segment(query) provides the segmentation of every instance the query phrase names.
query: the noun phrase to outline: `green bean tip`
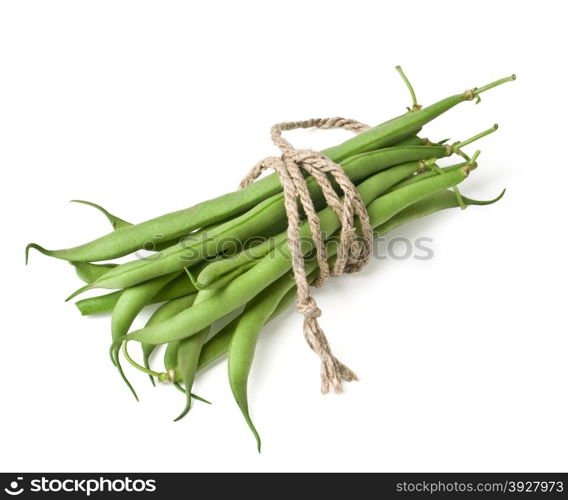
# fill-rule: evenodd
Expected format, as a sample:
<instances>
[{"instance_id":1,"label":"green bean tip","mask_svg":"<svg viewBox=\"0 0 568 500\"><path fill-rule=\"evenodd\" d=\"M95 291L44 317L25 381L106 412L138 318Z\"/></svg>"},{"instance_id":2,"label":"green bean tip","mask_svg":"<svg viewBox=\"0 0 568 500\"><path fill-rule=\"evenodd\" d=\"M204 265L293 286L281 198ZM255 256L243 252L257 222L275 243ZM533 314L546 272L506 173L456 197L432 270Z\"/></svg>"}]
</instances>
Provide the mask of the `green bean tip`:
<instances>
[{"instance_id":1,"label":"green bean tip","mask_svg":"<svg viewBox=\"0 0 568 500\"><path fill-rule=\"evenodd\" d=\"M197 395L192 393L191 396L192 398L204 403L211 405L214 404L208 400Z\"/></svg>"},{"instance_id":2,"label":"green bean tip","mask_svg":"<svg viewBox=\"0 0 568 500\"><path fill-rule=\"evenodd\" d=\"M498 196L492 199L488 200L477 200L469 198L464 196L463 198L465 203L468 205L474 205L485 206L493 204L497 202L502 199L506 192L506 188L501 191L501 192Z\"/></svg>"},{"instance_id":3,"label":"green bean tip","mask_svg":"<svg viewBox=\"0 0 568 500\"><path fill-rule=\"evenodd\" d=\"M75 303L75 305L79 311L82 316L87 316L89 315L87 311L82 308L83 304L79 303L82 301L79 301Z\"/></svg>"},{"instance_id":4,"label":"green bean tip","mask_svg":"<svg viewBox=\"0 0 568 500\"><path fill-rule=\"evenodd\" d=\"M29 251L31 248L35 249L41 253L47 256L49 251L39 245L35 243L30 243L26 246L25 253L25 263L27 266L29 259Z\"/></svg>"},{"instance_id":5,"label":"green bean tip","mask_svg":"<svg viewBox=\"0 0 568 500\"><path fill-rule=\"evenodd\" d=\"M67 302L74 298L80 294L93 288L92 283L90 284L88 284L80 288L74 292L65 299L65 302Z\"/></svg>"},{"instance_id":6,"label":"green bean tip","mask_svg":"<svg viewBox=\"0 0 568 500\"><path fill-rule=\"evenodd\" d=\"M182 412L172 421L177 422L184 418L188 413L190 409L190 404L188 401L188 403L182 411Z\"/></svg>"}]
</instances>

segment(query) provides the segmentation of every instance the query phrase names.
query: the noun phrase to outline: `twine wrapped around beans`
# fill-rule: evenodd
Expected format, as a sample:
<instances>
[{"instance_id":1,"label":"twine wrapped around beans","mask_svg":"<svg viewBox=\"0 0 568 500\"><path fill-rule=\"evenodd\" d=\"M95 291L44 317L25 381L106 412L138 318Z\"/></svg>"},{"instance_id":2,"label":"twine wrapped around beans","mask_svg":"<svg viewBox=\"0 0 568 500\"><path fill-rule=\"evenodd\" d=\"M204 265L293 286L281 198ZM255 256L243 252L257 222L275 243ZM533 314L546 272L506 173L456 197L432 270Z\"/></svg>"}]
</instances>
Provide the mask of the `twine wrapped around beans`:
<instances>
[{"instance_id":1,"label":"twine wrapped around beans","mask_svg":"<svg viewBox=\"0 0 568 500\"><path fill-rule=\"evenodd\" d=\"M321 359L321 392L342 392L342 382L356 380L356 374L335 357L317 318L322 314L308 288L312 282L319 287L330 277L358 271L370 260L373 229L382 235L407 222L444 209L496 203L504 193L491 200L475 200L461 195L458 186L477 165L478 150L470 157L462 148L496 131L496 125L467 139L449 144L447 140L433 142L418 135L425 125L464 101L479 100L482 93L515 79L515 74L445 98L424 108L417 101L414 90L400 67L396 67L411 94L412 104L408 112L370 128L356 121L342 118L324 118L275 124L271 130L272 140L282 154L259 161L241 182L242 189L136 224L123 220L93 202L75 200L99 210L111 223L114 231L86 243L69 248L49 249L32 242L26 246L26 263L30 249L70 262L85 285L68 296L67 301L93 288L115 291L77 301L76 305L84 315L112 311L110 357L129 390L138 398L121 365L121 352L130 365L160 382L168 381L185 394L185 405L177 420L187 415L193 400L208 402L192 391L196 375L226 353L230 388L260 451L261 441L249 411L248 382L259 336L266 324L297 300L297 310L304 315L304 335L309 346ZM343 128L358 135L321 153L295 148L281 136L284 131L314 127L322 129ZM288 229L273 236L281 252L275 252L271 241L242 247L234 257L218 249L225 239L244 241L262 236L287 222ZM142 328L132 328L134 321L147 305L162 303ZM159 254L120 263L111 261L146 249L149 242ZM151 356L157 346L166 346L162 372L151 367ZM143 365L131 357L126 345L133 340L142 345ZM463 158L456 164L440 168L436 161L456 154ZM219 330L213 327L218 321L237 315ZM276 172L254 183L261 173L269 168ZM309 253L300 245L309 237Z\"/></svg>"},{"instance_id":2,"label":"twine wrapped around beans","mask_svg":"<svg viewBox=\"0 0 568 500\"><path fill-rule=\"evenodd\" d=\"M304 334L309 347L321 358L321 393L328 393L331 387L337 393L342 392L342 381L358 380L356 374L334 356L328 341L317 319L322 314L315 300L310 296L299 235L300 217L298 206L299 201L309 224L320 273L314 286L322 286L329 277L358 271L367 264L371 252L373 231L366 208L355 186L346 174L342 167L323 154L312 150L295 149L282 135L282 131L314 127L323 129L340 128L359 133L371 128L354 120L335 117L311 119L303 121L278 123L271 128L271 136L274 143L282 152L281 157L269 157L258 162L241 182L240 189L249 186L264 170L272 169L277 173L283 188L288 227L288 243L292 256L292 266L298 293L297 310L304 315ZM324 194L327 205L333 209L341 223L341 228L336 261L333 270L329 270L324 238L321 231L319 219L302 170L313 176ZM339 198L330 181L328 174L334 179L344 193L343 199ZM359 218L363 240L358 238L354 223L355 214Z\"/></svg>"}]
</instances>

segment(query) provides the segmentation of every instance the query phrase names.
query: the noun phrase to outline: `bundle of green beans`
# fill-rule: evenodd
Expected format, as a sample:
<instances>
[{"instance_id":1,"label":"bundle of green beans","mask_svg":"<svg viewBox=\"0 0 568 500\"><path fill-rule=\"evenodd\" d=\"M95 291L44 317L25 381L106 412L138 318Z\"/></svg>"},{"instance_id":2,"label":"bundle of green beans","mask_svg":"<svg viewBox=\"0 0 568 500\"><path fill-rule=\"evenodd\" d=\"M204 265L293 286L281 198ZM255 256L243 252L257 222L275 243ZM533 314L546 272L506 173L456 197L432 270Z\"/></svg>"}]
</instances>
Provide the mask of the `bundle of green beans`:
<instances>
[{"instance_id":1,"label":"bundle of green beans","mask_svg":"<svg viewBox=\"0 0 568 500\"><path fill-rule=\"evenodd\" d=\"M61 250L48 250L32 242L26 249L26 263L30 248L71 263L85 285L71 295L68 300L85 291L100 288L114 290L108 293L80 300L76 304L83 315L112 312L110 357L135 397L136 393L123 372L120 354L132 365L150 376L151 381L171 382L185 394L185 406L177 420L187 414L193 399L204 400L192 393L196 374L227 354L230 386L237 402L260 447L260 439L248 411L247 384L258 336L266 323L285 310L296 300L296 290L286 232L287 221L283 194L278 177L273 173L242 189L196 205L137 224L132 224L112 214L97 204L80 200L73 201L90 205L102 212L113 226L112 232L88 243ZM410 91L413 103L406 113L363 132L323 153L341 166L358 189L376 233L382 235L407 222L447 208L487 205L498 201L504 192L493 200L479 201L463 196L457 187L477 166L478 150L470 158L462 148L497 129L497 125L466 140L449 144L445 141L433 142L418 136L423 126L460 103L476 99L485 91L515 79L515 75L449 97L427 107L418 106L414 91L401 69L397 68ZM340 221L331 207L326 207L322 191L313 178L308 177L307 182L319 219L322 232L330 243L340 230ZM305 220L300 229L308 282L313 282L318 275L309 225ZM132 323L146 306L161 303L143 328L131 332ZM164 344L163 370L155 371L150 362L156 347ZM143 364L136 362L129 354L127 345L131 340L141 343ZM150 256L118 264L109 261L143 250L151 250ZM435 161L458 154L460 162L441 169ZM335 246L329 244L328 262L335 260Z\"/></svg>"}]
</instances>

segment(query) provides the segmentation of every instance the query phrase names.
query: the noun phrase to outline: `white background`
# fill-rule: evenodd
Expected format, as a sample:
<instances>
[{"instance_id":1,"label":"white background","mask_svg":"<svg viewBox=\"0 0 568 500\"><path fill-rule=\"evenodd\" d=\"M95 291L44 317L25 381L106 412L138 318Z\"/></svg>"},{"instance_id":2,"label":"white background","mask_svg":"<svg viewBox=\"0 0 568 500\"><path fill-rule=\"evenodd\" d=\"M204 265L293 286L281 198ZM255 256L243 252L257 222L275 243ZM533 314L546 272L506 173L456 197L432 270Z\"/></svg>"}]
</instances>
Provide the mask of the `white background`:
<instances>
[{"instance_id":1,"label":"white background","mask_svg":"<svg viewBox=\"0 0 568 500\"><path fill-rule=\"evenodd\" d=\"M561 2L425 2L295 1L277 2L21 1L3 1L0 10L0 157L2 172L2 277L0 471L562 471L567 469L568 429L566 307L566 133L566 34ZM291 312L269 326L259 345L250 383L251 412L263 438L263 453L259 455L229 391L224 362L198 380L195 391L215 401L211 408L197 403L184 421L173 424L184 398L169 386L153 389L144 375L130 371L142 400L135 403L108 361L109 317L84 318L63 298L79 284L68 264L33 253L29 267L24 267L24 245L32 240L54 249L79 244L109 231L105 220L90 208L66 203L73 198L93 199L129 221L141 221L232 190L254 162L275 152L267 133L272 122L320 116L346 115L374 125L403 111L410 99L393 66L401 63L413 82L422 105L516 72L517 81L484 94L482 104L464 103L424 129L432 139L465 138L498 122L501 129L481 143L480 167L462 187L466 195L489 198L507 186L508 192L498 205L443 212L400 229L395 235L433 237L434 260L375 260L362 274L335 280L314 294L325 313L321 321L336 352L362 378L339 396L319 394L318 360L304 343L300 316ZM347 132L304 132L289 135L300 146L321 148L349 137Z\"/></svg>"}]
</instances>

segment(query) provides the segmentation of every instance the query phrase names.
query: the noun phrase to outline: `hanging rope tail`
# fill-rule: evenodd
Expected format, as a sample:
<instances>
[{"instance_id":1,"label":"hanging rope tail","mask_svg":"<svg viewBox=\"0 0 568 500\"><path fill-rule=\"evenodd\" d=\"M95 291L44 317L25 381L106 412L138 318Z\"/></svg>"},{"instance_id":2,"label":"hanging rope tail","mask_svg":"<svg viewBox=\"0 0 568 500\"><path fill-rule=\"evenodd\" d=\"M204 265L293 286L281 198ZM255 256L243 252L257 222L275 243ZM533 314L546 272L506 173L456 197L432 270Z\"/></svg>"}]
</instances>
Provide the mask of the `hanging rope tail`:
<instances>
[{"instance_id":1,"label":"hanging rope tail","mask_svg":"<svg viewBox=\"0 0 568 500\"><path fill-rule=\"evenodd\" d=\"M310 294L304 264L304 257L301 250L300 231L301 220L298 202L301 206L309 225L320 271L316 286L322 286L329 277L358 271L367 264L371 255L373 232L365 206L357 189L345 173L342 167L323 154L312 150L296 149L282 137L282 132L295 129L316 127L322 129L341 128L357 133L367 130L368 126L353 120L336 117L275 124L271 130L272 140L282 153L280 157L269 157L257 163L240 184L241 188L251 184L264 170L273 169L279 177L284 193L284 201L288 222L288 244L291 251L293 271L298 293L297 310L304 315L304 334L309 347L321 358L321 392L328 393L332 388L335 393L342 392L342 381L356 381L358 376L334 356L328 341L318 321L321 311ZM308 185L302 171L312 176L320 187L326 202L334 211L341 223L336 262L331 271L328 264L325 241L321 231L318 215L310 195ZM337 183L344 195L341 199L334 189L329 176ZM355 215L359 221L362 239L358 237L354 221Z\"/></svg>"}]
</instances>

